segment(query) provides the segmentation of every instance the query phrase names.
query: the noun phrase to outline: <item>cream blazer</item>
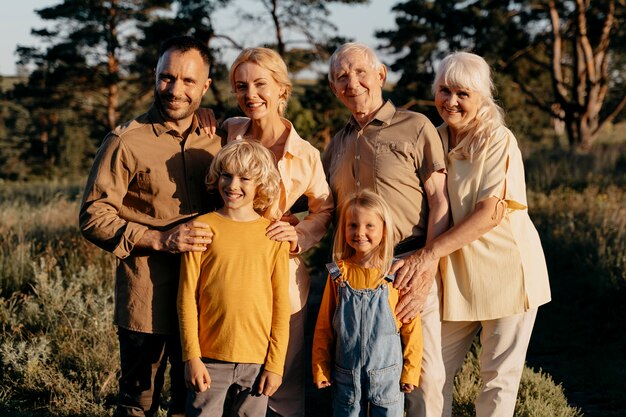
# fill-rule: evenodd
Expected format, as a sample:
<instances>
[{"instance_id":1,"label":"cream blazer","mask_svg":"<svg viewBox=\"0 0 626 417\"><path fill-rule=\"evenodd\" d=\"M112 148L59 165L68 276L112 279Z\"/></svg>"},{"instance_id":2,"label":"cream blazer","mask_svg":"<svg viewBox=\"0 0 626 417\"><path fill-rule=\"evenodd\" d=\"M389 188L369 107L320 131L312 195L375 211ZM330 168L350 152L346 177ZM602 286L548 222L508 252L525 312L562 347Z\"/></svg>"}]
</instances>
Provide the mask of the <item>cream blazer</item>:
<instances>
[{"instance_id":1,"label":"cream blazer","mask_svg":"<svg viewBox=\"0 0 626 417\"><path fill-rule=\"evenodd\" d=\"M453 225L473 211L478 202L493 196L506 202L507 210L500 224L476 240L441 260L443 286L443 319L451 321L476 321L500 318L524 312L548 302L551 298L546 264L539 236L528 214L524 171L521 153L514 135L505 127L497 128L481 153L473 156L471 160L462 157L460 151L465 141L460 142L454 149L449 149L448 126L444 124L438 128L447 157L447 181Z\"/></svg>"}]
</instances>

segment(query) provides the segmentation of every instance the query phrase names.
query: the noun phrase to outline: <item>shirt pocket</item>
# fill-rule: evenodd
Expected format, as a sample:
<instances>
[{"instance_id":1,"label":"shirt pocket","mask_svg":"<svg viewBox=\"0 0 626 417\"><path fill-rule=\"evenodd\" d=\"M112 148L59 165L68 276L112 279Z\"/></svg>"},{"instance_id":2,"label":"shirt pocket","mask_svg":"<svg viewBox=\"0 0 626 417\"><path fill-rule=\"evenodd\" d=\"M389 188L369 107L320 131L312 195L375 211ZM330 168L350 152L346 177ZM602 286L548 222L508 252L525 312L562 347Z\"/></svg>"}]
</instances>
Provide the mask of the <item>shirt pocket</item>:
<instances>
[{"instance_id":1,"label":"shirt pocket","mask_svg":"<svg viewBox=\"0 0 626 417\"><path fill-rule=\"evenodd\" d=\"M394 141L383 141L376 142L375 152L376 156L375 169L377 178L400 180L405 183L406 176L411 174L415 175L416 171L415 159L411 144L406 142Z\"/></svg>"},{"instance_id":2,"label":"shirt pocket","mask_svg":"<svg viewBox=\"0 0 626 417\"><path fill-rule=\"evenodd\" d=\"M144 171L137 171L135 178L135 187L130 186L129 191L127 196L125 205L140 212L151 216L155 216L155 209L154 204L155 200L154 181L153 174L152 176L149 168Z\"/></svg>"}]
</instances>

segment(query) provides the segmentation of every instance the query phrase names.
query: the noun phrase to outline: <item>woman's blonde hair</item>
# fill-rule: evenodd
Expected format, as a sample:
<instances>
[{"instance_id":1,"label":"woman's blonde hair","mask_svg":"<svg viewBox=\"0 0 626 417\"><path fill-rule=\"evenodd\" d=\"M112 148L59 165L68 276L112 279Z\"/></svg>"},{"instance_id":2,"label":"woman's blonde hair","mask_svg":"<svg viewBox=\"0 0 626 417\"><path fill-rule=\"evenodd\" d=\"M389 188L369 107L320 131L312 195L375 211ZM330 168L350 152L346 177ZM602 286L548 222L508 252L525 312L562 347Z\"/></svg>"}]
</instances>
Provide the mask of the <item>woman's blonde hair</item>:
<instances>
[{"instance_id":1,"label":"woman's blonde hair","mask_svg":"<svg viewBox=\"0 0 626 417\"><path fill-rule=\"evenodd\" d=\"M238 140L225 145L216 155L207 173L205 182L207 189L211 192L217 190L220 176L223 172L253 179L256 183L256 191L253 203L254 210L262 214L273 202L280 190L280 179L279 174L275 166L273 154L263 146L257 142L245 140Z\"/></svg>"},{"instance_id":2,"label":"woman's blonde hair","mask_svg":"<svg viewBox=\"0 0 626 417\"><path fill-rule=\"evenodd\" d=\"M278 109L280 115L282 116L286 110L287 104L293 88L289 76L286 64L279 54L272 49L259 47L244 49L233 62L230 68L229 75L232 90L235 92L235 72L240 65L248 62L253 63L270 72L274 80L284 91L280 97L280 101Z\"/></svg>"},{"instance_id":3,"label":"woman's blonde hair","mask_svg":"<svg viewBox=\"0 0 626 417\"><path fill-rule=\"evenodd\" d=\"M492 94L494 87L489 66L483 58L475 54L467 52L455 52L445 57L441 62L438 67L432 87L432 93L436 94L438 87L442 85L470 90L479 94L482 99L481 105L476 115L475 119L457 133L458 143L464 139L469 138L462 150L463 157L470 158L484 149L487 141L496 129L504 125L504 113L502 109L495 101Z\"/></svg>"},{"instance_id":4,"label":"woman's blonde hair","mask_svg":"<svg viewBox=\"0 0 626 417\"><path fill-rule=\"evenodd\" d=\"M373 211L383 221L383 237L378 248L379 267L382 274L386 274L389 270L391 266L393 257L394 241L393 225L389 207L381 197L369 189L365 189L353 195L345 201L339 207L339 220L334 238L333 251L333 257L335 261L348 259L355 254L355 250L347 243L346 228L348 211L358 207Z\"/></svg>"}]
</instances>

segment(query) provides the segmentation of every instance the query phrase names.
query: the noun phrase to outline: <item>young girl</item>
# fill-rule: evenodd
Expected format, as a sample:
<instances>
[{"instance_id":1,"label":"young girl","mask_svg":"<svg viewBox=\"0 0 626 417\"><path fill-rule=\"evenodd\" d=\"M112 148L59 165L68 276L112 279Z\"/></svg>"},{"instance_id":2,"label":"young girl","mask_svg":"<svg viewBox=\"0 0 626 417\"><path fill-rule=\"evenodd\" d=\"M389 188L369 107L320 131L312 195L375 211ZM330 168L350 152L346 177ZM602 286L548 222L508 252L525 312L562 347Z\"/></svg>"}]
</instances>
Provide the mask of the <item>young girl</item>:
<instances>
[{"instance_id":1,"label":"young girl","mask_svg":"<svg viewBox=\"0 0 626 417\"><path fill-rule=\"evenodd\" d=\"M404 392L411 392L419 382L422 354L421 322L418 316L408 324L403 324L393 315L398 301L398 291L392 287L393 276L384 274L390 269L393 259L393 232L389 210L382 198L370 191L365 190L349 198L340 208L340 218L334 242L333 255L335 262L327 265L329 276L322 300L314 335L312 360L314 381L318 388L334 386L333 405L334 416L365 416L369 410L369 416L403 416Z\"/></svg>"},{"instance_id":2,"label":"young girl","mask_svg":"<svg viewBox=\"0 0 626 417\"><path fill-rule=\"evenodd\" d=\"M237 141L226 146L217 153L207 176L207 186L209 190L217 189L224 203L222 207L215 212L200 216L198 220L210 225L214 235L213 240L204 252L188 252L183 255L181 267L178 298L178 308L186 383L189 388L186 416L221 417L223 413L230 415L265 415L268 399L281 384L288 341L290 308L288 291L289 279L288 261L289 243L272 240L265 235L270 222L259 214L269 207L279 188L279 178L270 152L258 143L251 141ZM227 393L232 395L232 408L225 410L224 406Z\"/></svg>"}]
</instances>

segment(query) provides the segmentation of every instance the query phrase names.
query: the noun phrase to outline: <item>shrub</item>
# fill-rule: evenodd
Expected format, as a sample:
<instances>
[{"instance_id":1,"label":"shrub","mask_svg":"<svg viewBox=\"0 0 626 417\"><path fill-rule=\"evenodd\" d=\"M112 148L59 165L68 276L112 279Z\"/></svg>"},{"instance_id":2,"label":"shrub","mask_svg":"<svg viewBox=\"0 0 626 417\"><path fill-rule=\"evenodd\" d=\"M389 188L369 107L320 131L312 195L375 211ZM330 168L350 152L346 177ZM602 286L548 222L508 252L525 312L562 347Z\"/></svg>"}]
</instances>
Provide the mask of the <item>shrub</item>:
<instances>
[{"instance_id":1,"label":"shrub","mask_svg":"<svg viewBox=\"0 0 626 417\"><path fill-rule=\"evenodd\" d=\"M610 186L603 188L596 186L590 186L580 191L564 188L557 189L548 194L538 193L529 193L529 203L532 217L541 235L550 266L559 272L576 271L573 279L592 279L594 288L601 289L626 288L626 192L622 187Z\"/></svg>"},{"instance_id":2,"label":"shrub","mask_svg":"<svg viewBox=\"0 0 626 417\"><path fill-rule=\"evenodd\" d=\"M105 284L102 279L103 271L93 266L84 267L79 273L68 277L63 275L53 258L41 258L33 268L35 274L30 293L17 292L0 303L0 315L2 332L0 336L0 360L2 367L0 378L0 409L5 410L12 415L19 413L62 416L71 415L95 416L104 414L116 389L118 366L116 339L112 321L113 302L111 283Z\"/></svg>"},{"instance_id":3,"label":"shrub","mask_svg":"<svg viewBox=\"0 0 626 417\"><path fill-rule=\"evenodd\" d=\"M525 366L521 380L515 410L514 417L579 417L583 415L580 410L569 405L565 396L561 385L555 384L551 377L540 370L537 372ZM453 410L452 415L456 417L471 417L475 416L474 402L481 388L481 381L477 356L480 349L475 344L468 354L461 369L455 378Z\"/></svg>"}]
</instances>

